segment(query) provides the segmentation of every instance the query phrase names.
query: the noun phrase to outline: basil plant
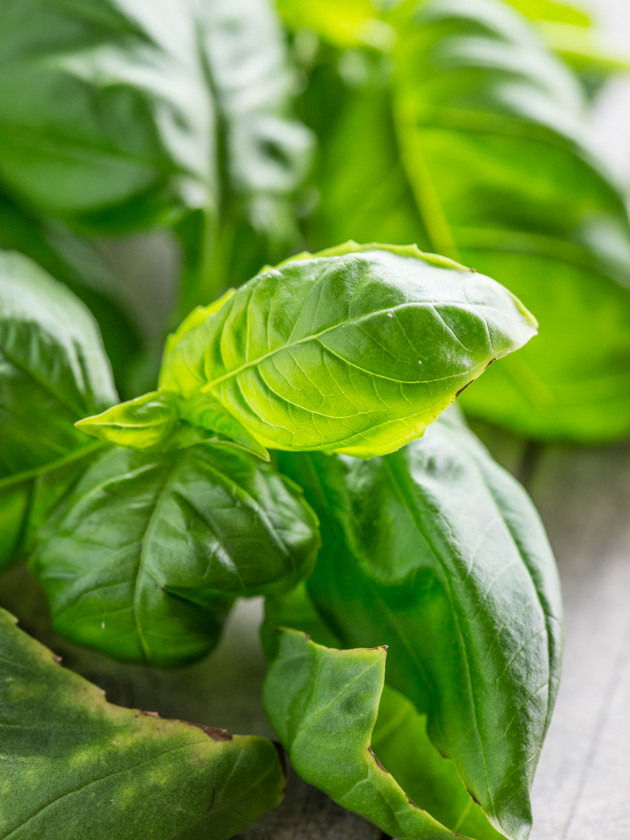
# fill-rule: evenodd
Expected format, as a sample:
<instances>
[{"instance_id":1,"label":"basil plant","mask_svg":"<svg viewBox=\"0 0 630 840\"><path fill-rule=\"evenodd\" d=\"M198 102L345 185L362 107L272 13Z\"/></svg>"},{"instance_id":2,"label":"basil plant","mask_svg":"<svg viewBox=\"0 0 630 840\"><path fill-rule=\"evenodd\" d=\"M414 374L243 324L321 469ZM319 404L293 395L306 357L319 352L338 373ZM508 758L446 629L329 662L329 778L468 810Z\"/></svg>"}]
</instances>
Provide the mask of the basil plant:
<instances>
[{"instance_id":1,"label":"basil plant","mask_svg":"<svg viewBox=\"0 0 630 840\"><path fill-rule=\"evenodd\" d=\"M264 637L270 665L263 699L270 719L298 774L397 838L485 837L525 838L530 824L529 786L554 702L559 669L560 607L554 562L542 528L522 488L487 455L450 404L490 366L534 337L537 321L512 294L493 280L447 259L406 247L350 243L313 255L306 253L261 271L242 287L191 313L167 341L157 390L120 404L94 319L72 293L23 256L5 253L0 260L3 434L0 452L4 563L25 555L48 600L53 628L75 642L127 662L175 668L211 652L236 598L266 596ZM232 736L219 729L164 720L110 705L93 686L60 666L4 612L0 622L6 760L0 821L4 836L60 838L87 825L97 838L228 838L278 802L284 786L282 764L271 742L258 736Z\"/></svg>"},{"instance_id":2,"label":"basil plant","mask_svg":"<svg viewBox=\"0 0 630 840\"><path fill-rule=\"evenodd\" d=\"M288 769L395 840L527 840L532 824L530 789L559 686L563 612L556 568L543 526L523 487L484 448L459 409L536 440L605 441L630 433L630 227L625 196L597 150L587 124L593 97L621 60L604 54L584 13L552 0L277 0L4 0L0 8L0 419L0 840L230 840L293 792ZM232 735L220 720L181 721L175 697L155 704L167 717L108 701L102 690L132 676L149 688L168 668L185 682L186 668L212 654L239 599L260 599L266 676L261 696L247 699L266 711L269 729ZM164 263L141 291L127 246ZM196 708L212 707L200 681ZM66 669L50 648L72 652Z\"/></svg>"}]
</instances>

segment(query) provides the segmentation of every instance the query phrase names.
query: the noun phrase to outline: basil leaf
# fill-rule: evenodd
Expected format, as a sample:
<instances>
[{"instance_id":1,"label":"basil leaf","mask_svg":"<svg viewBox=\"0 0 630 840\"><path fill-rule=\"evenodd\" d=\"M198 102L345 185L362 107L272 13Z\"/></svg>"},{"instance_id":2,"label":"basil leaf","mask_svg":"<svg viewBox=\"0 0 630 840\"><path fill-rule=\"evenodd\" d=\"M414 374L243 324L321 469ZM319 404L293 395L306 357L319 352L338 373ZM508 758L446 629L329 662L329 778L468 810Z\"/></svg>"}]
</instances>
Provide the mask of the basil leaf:
<instances>
[{"instance_id":1,"label":"basil leaf","mask_svg":"<svg viewBox=\"0 0 630 840\"><path fill-rule=\"evenodd\" d=\"M35 525L31 521L35 508L43 516L42 508L63 492L82 459L91 454L96 447L86 445L85 437L73 428L73 422L90 410L103 408L117 400L110 369L96 326L89 312L68 290L56 282L29 260L17 254L0 253L0 411L3 433L0 442L0 516L4 525L0 548L0 566L12 559L26 544L28 535Z\"/></svg>"},{"instance_id":2,"label":"basil leaf","mask_svg":"<svg viewBox=\"0 0 630 840\"><path fill-rule=\"evenodd\" d=\"M386 653L385 648L345 650L330 649L317 644L300 632L284 629L280 635L278 653L270 667L265 684L264 699L266 710L296 770L306 781L319 787L341 805L362 815L399 840L433 840L462 837L442 825L425 810L425 802L415 805L382 763L370 744L376 721L384 682ZM479 835L479 837L496 837L495 832ZM415 755L416 762L422 761L423 755Z\"/></svg>"},{"instance_id":3,"label":"basil leaf","mask_svg":"<svg viewBox=\"0 0 630 840\"><path fill-rule=\"evenodd\" d=\"M556 569L542 526L523 489L493 461L459 421L446 416L436 423L423 439L390 456L368 462L317 455L280 455L281 468L301 483L321 522L323 549L307 586L318 610L345 647L389 645L388 682L428 717L428 734L438 750L452 760L462 780L494 826L506 836L520 840L528 835L531 820L529 790L557 691L561 642L561 608Z\"/></svg>"},{"instance_id":4,"label":"basil leaf","mask_svg":"<svg viewBox=\"0 0 630 840\"><path fill-rule=\"evenodd\" d=\"M371 739L371 748L383 765L412 801L418 804L434 818L460 836L464 835L479 840L495 840L500 836L490 824L461 781L453 764L437 751L429 739L426 729L426 715L419 714L406 698L387 685L383 685L376 722ZM319 645L340 648L341 644L321 617L308 593L306 586L303 582L294 590L282 596L266 599L262 639L268 660L275 660L278 654L279 640L278 628L283 627L301 631ZM276 714L273 690L269 690L269 707L271 716ZM281 691L282 677L275 673L274 680ZM343 671L343 657L338 657L340 665L336 666ZM309 764L317 760L313 751ZM367 800L378 797L376 792ZM360 813L367 816L361 808Z\"/></svg>"},{"instance_id":5,"label":"basil leaf","mask_svg":"<svg viewBox=\"0 0 630 840\"><path fill-rule=\"evenodd\" d=\"M308 29L313 31L330 43L342 47L354 47L363 46L382 47L388 40L389 28L380 20L377 5L370 0L278 0L278 9L287 26L294 30Z\"/></svg>"},{"instance_id":6,"label":"basil leaf","mask_svg":"<svg viewBox=\"0 0 630 840\"><path fill-rule=\"evenodd\" d=\"M322 196L321 209L312 227L317 244L345 235L396 242L411 241L472 266L502 282L534 312L542 326L540 340L487 375L463 397L463 406L470 412L532 437L596 441L624 435L630 430L630 404L627 373L630 362L630 230L624 196L599 158L585 121L588 104L575 76L548 50L529 22L499 0L428 0L409 16L410 3L386 17L399 33L388 63L365 62L362 80L335 101L316 178ZM303 112L321 114L313 105L322 92L320 72L307 92ZM376 148L362 149L352 140L356 135L375 137Z\"/></svg>"},{"instance_id":7,"label":"basil leaf","mask_svg":"<svg viewBox=\"0 0 630 840\"><path fill-rule=\"evenodd\" d=\"M165 398L142 403L143 411L155 404L156 423L146 413L143 422L155 447L155 429L166 429L164 441L167 445L172 426L164 427L164 402L188 424L233 436L247 446L247 434L263 447L292 450L315 449L350 453L363 457L389 452L418 436L491 362L520 347L535 333L536 322L519 302L493 281L439 257L421 254L417 249L350 243L314 256L306 255L265 271L211 309L207 318L197 311L183 327L178 341L169 343L159 383ZM132 445L144 446L147 436L126 404L80 422L80 427L96 437ZM124 440L118 436L124 425Z\"/></svg>"},{"instance_id":8,"label":"basil leaf","mask_svg":"<svg viewBox=\"0 0 630 840\"><path fill-rule=\"evenodd\" d=\"M50 600L54 628L67 637L122 659L144 661L166 666L199 658L217 642L222 618L236 596L280 592L293 586L311 571L319 543L316 519L295 485L255 459L228 448L200 445L162 456L117 449L106 452L89 468L40 535L40 544L33 558L33 567Z\"/></svg>"},{"instance_id":9,"label":"basil leaf","mask_svg":"<svg viewBox=\"0 0 630 840\"><path fill-rule=\"evenodd\" d=\"M274 746L264 738L229 735L222 730L158 718L153 714L120 708L106 702L102 691L59 665L51 653L20 630L7 612L0 611L0 700L3 734L3 772L0 781L0 836L24 840L40 836L53 840L89 835L94 840L181 840L185 838L226 840L280 801L284 778Z\"/></svg>"},{"instance_id":10,"label":"basil leaf","mask_svg":"<svg viewBox=\"0 0 630 840\"><path fill-rule=\"evenodd\" d=\"M598 162L582 124L586 104L577 84L516 15L495 0L476 0L464 6L447 0L435 0L420 6L411 26L405 28L396 54L395 111L402 153L426 218L432 220L430 234L434 246L501 279L533 308L544 327L540 341L489 377L463 401L467 410L531 435L593 440L621 435L630 431L630 406L627 371L630 360L630 231L624 197L608 178L604 166Z\"/></svg>"},{"instance_id":11,"label":"basil leaf","mask_svg":"<svg viewBox=\"0 0 630 840\"><path fill-rule=\"evenodd\" d=\"M310 135L289 113L293 78L287 63L282 35L269 0L212 0L162 0L149 6L129 0L96 0L88 5L47 0L8 0L0 10L0 55L4 72L0 84L0 127L4 141L0 177L7 191L38 213L62 221L82 233L98 235L126 233L157 226L175 225L186 245L189 288L183 292L187 306L204 299L203 291L211 270L221 273L227 243L233 241L233 253L240 257L254 229L262 241L259 249L266 260L267 240L286 249L296 235L291 199L304 173L310 153ZM260 263L248 264L244 278Z\"/></svg>"}]
</instances>

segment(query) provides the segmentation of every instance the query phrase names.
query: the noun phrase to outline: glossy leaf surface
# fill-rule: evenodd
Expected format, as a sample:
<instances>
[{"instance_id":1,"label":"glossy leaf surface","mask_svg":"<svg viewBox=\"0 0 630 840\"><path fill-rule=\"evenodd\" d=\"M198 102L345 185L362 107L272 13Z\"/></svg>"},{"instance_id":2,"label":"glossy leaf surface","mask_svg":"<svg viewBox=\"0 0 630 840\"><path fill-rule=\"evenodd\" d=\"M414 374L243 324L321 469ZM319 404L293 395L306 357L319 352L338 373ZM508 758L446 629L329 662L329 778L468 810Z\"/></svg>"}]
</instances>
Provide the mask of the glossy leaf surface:
<instances>
[{"instance_id":1,"label":"glossy leaf surface","mask_svg":"<svg viewBox=\"0 0 630 840\"><path fill-rule=\"evenodd\" d=\"M123 659L171 665L201 657L214 645L220 632L221 619L235 597L275 592L290 588L311 571L319 542L316 519L294 485L257 460L232 449L201 445L159 457L120 448L107 451L89 468L41 535L41 544L34 557L34 569L48 595L55 628L72 639Z\"/></svg>"},{"instance_id":2,"label":"glossy leaf surface","mask_svg":"<svg viewBox=\"0 0 630 840\"><path fill-rule=\"evenodd\" d=\"M10 614L0 611L0 698L2 729L3 772L0 778L0 835L4 838L62 840L89 835L94 840L193 840L226 840L274 805L281 797L284 780L275 748L267 739L229 735L223 731L170 720L108 704L101 690L56 663L52 654L17 628Z\"/></svg>"},{"instance_id":3,"label":"glossy leaf surface","mask_svg":"<svg viewBox=\"0 0 630 840\"><path fill-rule=\"evenodd\" d=\"M530 824L529 788L557 691L561 641L561 609L556 570L544 531L523 489L496 465L468 431L450 417L435 423L425 437L395 454L368 462L314 455L281 455L281 468L301 483L321 522L323 547L308 586L318 610L345 647L388 645L388 682L428 717L428 732L436 748L454 762L464 783L492 822L507 838L526 838Z\"/></svg>"},{"instance_id":4,"label":"glossy leaf surface","mask_svg":"<svg viewBox=\"0 0 630 840\"><path fill-rule=\"evenodd\" d=\"M248 434L262 447L291 450L315 449L350 453L363 457L392 451L419 435L491 362L518 348L536 332L536 322L520 303L494 281L437 256L421 254L417 249L350 243L320 254L289 260L276 268L265 270L204 316L203 310L195 312L182 328L178 340L169 343L159 387L178 398L181 418L191 425L215 430L239 440ZM129 410L124 404L83 422L80 426L93 435L109 440L119 418ZM133 445L133 435L130 431L125 445Z\"/></svg>"},{"instance_id":5,"label":"glossy leaf surface","mask_svg":"<svg viewBox=\"0 0 630 840\"><path fill-rule=\"evenodd\" d=\"M57 283L29 260L19 255L3 253L0 257L0 417L2 421L0 444L0 516L4 525L0 548L0 565L8 561L24 542L32 511L42 503L41 489L45 496L56 492L53 479L45 476L59 468L60 490L65 485L73 462L80 460L94 450L72 424L88 410L101 409L117 400L110 369L95 322L88 311L68 289Z\"/></svg>"},{"instance_id":6,"label":"glossy leaf surface","mask_svg":"<svg viewBox=\"0 0 630 840\"><path fill-rule=\"evenodd\" d=\"M378 714L371 738L371 748L379 761L415 804L452 831L479 840L497 840L500 836L490 824L461 781L452 762L445 759L433 746L426 732L426 715L418 713L408 700L389 686L375 683L375 697L363 698L366 703L374 702L380 692ZM340 643L317 611L304 584L300 584L296 589L285 595L266 600L265 619L262 636L267 656L271 661L277 656L279 644L278 627L291 628L306 633L316 644L339 649ZM343 674L345 664L344 656L336 657L336 651L330 651L330 660L338 659L337 669ZM269 692L270 715L276 715L274 695ZM380 799L376 787L366 798L367 802ZM284 678L277 672L274 678L279 691ZM319 759L313 743L313 752L308 763L316 763ZM368 817L360 805L359 812ZM364 756L357 756L360 762L364 762Z\"/></svg>"},{"instance_id":7,"label":"glossy leaf surface","mask_svg":"<svg viewBox=\"0 0 630 840\"><path fill-rule=\"evenodd\" d=\"M371 747L371 739L376 722L384 683L386 652L384 648L344 650L322 647L295 630L282 630L277 655L270 667L265 685L264 702L269 716L298 773L307 781L323 790L341 805L359 813L399 840L437 840L460 837L433 818L424 808L424 803L414 804ZM423 755L415 754L415 764L423 761ZM491 837L490 832L479 836Z\"/></svg>"}]
</instances>

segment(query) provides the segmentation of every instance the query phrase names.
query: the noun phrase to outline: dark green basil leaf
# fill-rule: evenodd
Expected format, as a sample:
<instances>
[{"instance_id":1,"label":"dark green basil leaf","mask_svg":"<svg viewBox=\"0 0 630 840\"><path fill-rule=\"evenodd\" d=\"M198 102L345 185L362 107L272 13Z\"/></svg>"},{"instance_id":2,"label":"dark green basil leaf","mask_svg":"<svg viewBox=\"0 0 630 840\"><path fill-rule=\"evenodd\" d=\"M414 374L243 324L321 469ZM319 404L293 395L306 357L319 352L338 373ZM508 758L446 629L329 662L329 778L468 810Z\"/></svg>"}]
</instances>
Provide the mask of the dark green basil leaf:
<instances>
[{"instance_id":1,"label":"dark green basil leaf","mask_svg":"<svg viewBox=\"0 0 630 840\"><path fill-rule=\"evenodd\" d=\"M461 781L453 764L437 751L429 739L426 729L426 715L419 714L406 698L387 685L381 685L382 691L378 708L378 715L371 740L371 749L409 798L434 818L460 836L465 835L478 840L496 840L499 836ZM262 630L263 643L269 660L277 658L280 637L278 627L292 628L305 633L319 645L340 648L340 643L319 614L303 583L286 595L266 599L265 620ZM270 717L278 714L271 684L268 690ZM315 763L320 759L314 750L307 763ZM282 678L276 673L273 677L280 691ZM333 667L344 668L343 657L337 657L339 665ZM366 800L379 799L376 790ZM326 653L334 661L336 651ZM359 812L368 817L362 806ZM348 720L346 726L353 726Z\"/></svg>"},{"instance_id":2,"label":"dark green basil leaf","mask_svg":"<svg viewBox=\"0 0 630 840\"><path fill-rule=\"evenodd\" d=\"M281 468L301 483L321 522L323 548L308 587L318 611L345 647L389 645L388 682L428 716L428 734L438 750L452 760L465 785L495 827L509 838L526 838L531 821L529 789L556 695L561 647L561 606L555 565L541 524L523 489L495 463L461 423L446 416L433 425L425 437L393 455L368 462L310 454L280 454Z\"/></svg>"},{"instance_id":3,"label":"dark green basil leaf","mask_svg":"<svg viewBox=\"0 0 630 840\"><path fill-rule=\"evenodd\" d=\"M379 712L379 705L384 685L386 652L384 648L340 650L323 647L298 631L285 629L281 633L276 657L271 664L265 684L264 699L266 710L297 772L307 781L323 790L338 803L362 815L399 840L447 840L462 836L438 822L426 809L426 802L413 803L373 748L372 735ZM486 823L485 831L483 825L478 839L499 837ZM413 764L421 763L426 757L419 751L414 753ZM465 803L464 820L472 799L462 790ZM426 739L421 737L413 746L421 749ZM432 761L445 763L438 755Z\"/></svg>"},{"instance_id":4,"label":"dark green basil leaf","mask_svg":"<svg viewBox=\"0 0 630 840\"><path fill-rule=\"evenodd\" d=\"M124 233L159 225L176 225L188 248L188 272L198 275L183 297L191 305L207 298L200 293L211 271L217 272L228 242L234 241L233 253L240 255L239 225L246 225L266 241L282 242L284 255L296 232L290 199L303 175L309 155L310 134L289 115L293 78L287 63L282 35L269 0L162 0L142 5L131 0L60 3L55 0L9 0L0 7L0 57L4 71L0 80L0 128L3 139L0 179L10 193L36 212L63 221L80 232L94 234ZM260 264L249 265L246 277Z\"/></svg>"},{"instance_id":5,"label":"dark green basil leaf","mask_svg":"<svg viewBox=\"0 0 630 840\"><path fill-rule=\"evenodd\" d=\"M29 260L17 254L0 253L0 416L2 420L2 436L0 440L0 515L4 527L0 548L0 566L9 561L16 551L22 550L27 536L43 516L43 508L64 492L82 459L95 450L72 425L85 411L108 406L117 398L98 330L91 315L69 290L57 283ZM32 518L36 508L42 515Z\"/></svg>"},{"instance_id":6,"label":"dark green basil leaf","mask_svg":"<svg viewBox=\"0 0 630 840\"><path fill-rule=\"evenodd\" d=\"M231 736L222 730L158 718L154 715L107 704L102 691L59 665L51 653L20 630L8 613L0 610L0 693L3 769L0 779L0 836L17 840L32 840L36 837L58 840L88 836L96 840L226 840L280 801L284 779L275 748L267 739L255 737Z\"/></svg>"},{"instance_id":7,"label":"dark green basil leaf","mask_svg":"<svg viewBox=\"0 0 630 840\"><path fill-rule=\"evenodd\" d=\"M260 273L246 285L207 309L194 311L168 345L160 380L161 399L154 394L82 421L79 427L98 437L131 446L158 445L160 429L168 445L177 412L185 423L231 436L246 446L248 435L261 447L344 452L364 457L390 452L420 435L469 383L481 375L491 362L517 349L535 333L536 322L519 301L490 279L437 256L423 254L415 248L350 243L314 256L307 254Z\"/></svg>"},{"instance_id":8,"label":"dark green basil leaf","mask_svg":"<svg viewBox=\"0 0 630 840\"><path fill-rule=\"evenodd\" d=\"M221 629L221 619L236 596L278 592L290 588L311 571L319 543L316 519L297 488L258 460L229 448L200 445L162 456L117 449L108 450L89 468L42 533L32 564L49 598L54 628L74 640L123 659L171 665L201 657L215 644Z\"/></svg>"}]
</instances>

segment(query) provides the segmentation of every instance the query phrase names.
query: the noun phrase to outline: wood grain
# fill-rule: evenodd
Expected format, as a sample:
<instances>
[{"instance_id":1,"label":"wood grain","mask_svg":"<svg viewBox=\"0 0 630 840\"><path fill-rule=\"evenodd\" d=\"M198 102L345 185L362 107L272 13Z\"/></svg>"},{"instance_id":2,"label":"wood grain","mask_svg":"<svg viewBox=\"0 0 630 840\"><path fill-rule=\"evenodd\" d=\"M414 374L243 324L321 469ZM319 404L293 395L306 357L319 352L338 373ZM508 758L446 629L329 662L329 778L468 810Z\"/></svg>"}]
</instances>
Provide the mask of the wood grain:
<instances>
[{"instance_id":1,"label":"wood grain","mask_svg":"<svg viewBox=\"0 0 630 840\"><path fill-rule=\"evenodd\" d=\"M545 452L529 487L545 521L559 564L565 604L566 634L563 676L557 704L533 790L535 828L531 840L628 840L630 832L630 446L619 446L596 450L551 449Z\"/></svg>"}]
</instances>

